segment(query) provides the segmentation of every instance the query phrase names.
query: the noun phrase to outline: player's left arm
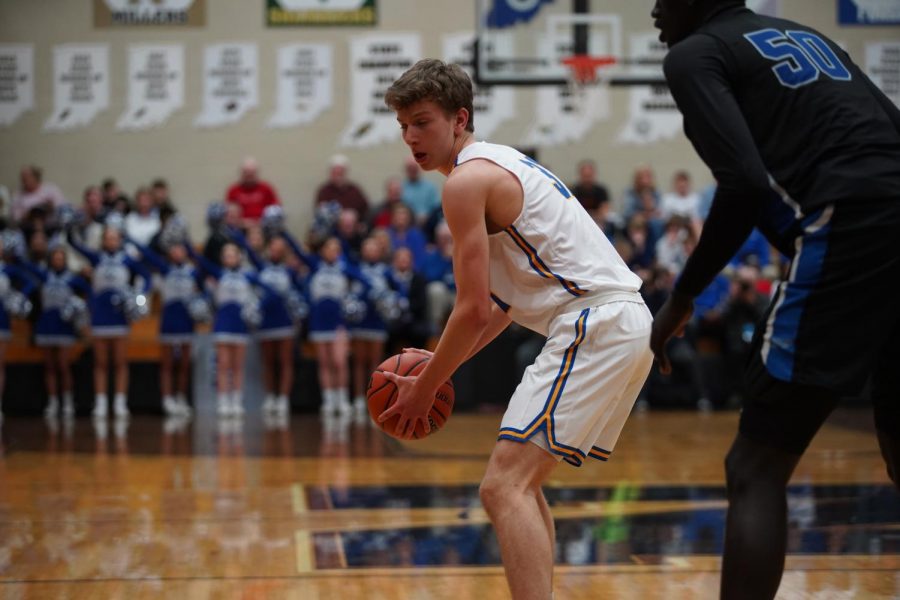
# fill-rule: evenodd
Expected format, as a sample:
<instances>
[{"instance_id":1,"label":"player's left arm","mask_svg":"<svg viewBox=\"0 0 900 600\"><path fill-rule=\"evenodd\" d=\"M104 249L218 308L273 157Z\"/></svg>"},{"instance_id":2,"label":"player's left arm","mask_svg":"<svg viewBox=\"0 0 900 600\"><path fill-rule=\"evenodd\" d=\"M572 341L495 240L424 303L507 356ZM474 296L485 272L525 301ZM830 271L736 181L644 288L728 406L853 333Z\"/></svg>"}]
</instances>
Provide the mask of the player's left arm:
<instances>
[{"instance_id":1,"label":"player's left arm","mask_svg":"<svg viewBox=\"0 0 900 600\"><path fill-rule=\"evenodd\" d=\"M651 346L664 373L670 369L664 349L667 340L684 327L693 311L693 299L703 291L740 248L759 219L764 200L772 193L768 173L728 80L727 51L718 46L719 42L706 35L694 35L674 46L664 62L665 75L675 100L684 117L686 133L700 156L712 171L719 185L700 240L677 281L673 294L655 318Z\"/></svg>"},{"instance_id":2,"label":"player's left arm","mask_svg":"<svg viewBox=\"0 0 900 600\"><path fill-rule=\"evenodd\" d=\"M491 179L489 171L480 165L468 165L448 179L444 187L443 204L445 217L454 238L453 261L457 286L457 297L448 321L430 361L419 376L406 378L386 373L386 377L396 383L400 389L397 401L379 417L380 423L400 413L396 433L410 440L419 420L428 432L427 414L433 404L436 391L472 353L492 321L489 282L489 247L485 216L485 210Z\"/></svg>"}]
</instances>

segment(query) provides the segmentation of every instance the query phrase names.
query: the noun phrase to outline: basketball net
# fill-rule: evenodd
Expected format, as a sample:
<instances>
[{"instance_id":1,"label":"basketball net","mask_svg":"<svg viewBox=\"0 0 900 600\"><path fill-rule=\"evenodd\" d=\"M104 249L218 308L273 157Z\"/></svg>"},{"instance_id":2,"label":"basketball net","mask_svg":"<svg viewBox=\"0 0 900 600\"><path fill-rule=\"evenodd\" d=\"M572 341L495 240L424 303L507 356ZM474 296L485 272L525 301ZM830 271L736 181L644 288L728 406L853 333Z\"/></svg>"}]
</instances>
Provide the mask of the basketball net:
<instances>
[{"instance_id":1,"label":"basketball net","mask_svg":"<svg viewBox=\"0 0 900 600\"><path fill-rule=\"evenodd\" d=\"M612 75L613 68L618 62L615 57L609 56L573 55L560 60L564 65L570 69L570 79L573 86L584 87L591 84L605 84Z\"/></svg>"}]
</instances>

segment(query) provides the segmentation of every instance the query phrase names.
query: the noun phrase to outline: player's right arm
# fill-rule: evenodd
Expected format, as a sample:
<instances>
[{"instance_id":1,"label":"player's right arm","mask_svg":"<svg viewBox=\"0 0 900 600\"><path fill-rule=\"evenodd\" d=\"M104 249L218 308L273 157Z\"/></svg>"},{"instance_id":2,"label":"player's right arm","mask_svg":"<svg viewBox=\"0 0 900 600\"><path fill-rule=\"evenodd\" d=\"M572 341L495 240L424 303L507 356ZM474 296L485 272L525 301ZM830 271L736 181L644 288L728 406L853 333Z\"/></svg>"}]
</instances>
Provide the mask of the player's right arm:
<instances>
[{"instance_id":1,"label":"player's right arm","mask_svg":"<svg viewBox=\"0 0 900 600\"><path fill-rule=\"evenodd\" d=\"M675 101L683 115L685 131L700 156L710 168L719 185L699 241L683 270L669 299L656 315L651 336L651 347L664 374L671 370L664 347L670 337L683 330L693 311L693 299L703 291L740 248L760 218L764 200L772 194L768 173L757 148L751 132L730 86L724 52L713 37L694 35L675 45L666 57L664 68L666 78Z\"/></svg>"},{"instance_id":2,"label":"player's right arm","mask_svg":"<svg viewBox=\"0 0 900 600\"><path fill-rule=\"evenodd\" d=\"M495 304L492 308L490 318L487 326L465 360L469 360L479 352L492 341L510 325L511 319L505 311Z\"/></svg>"}]
</instances>

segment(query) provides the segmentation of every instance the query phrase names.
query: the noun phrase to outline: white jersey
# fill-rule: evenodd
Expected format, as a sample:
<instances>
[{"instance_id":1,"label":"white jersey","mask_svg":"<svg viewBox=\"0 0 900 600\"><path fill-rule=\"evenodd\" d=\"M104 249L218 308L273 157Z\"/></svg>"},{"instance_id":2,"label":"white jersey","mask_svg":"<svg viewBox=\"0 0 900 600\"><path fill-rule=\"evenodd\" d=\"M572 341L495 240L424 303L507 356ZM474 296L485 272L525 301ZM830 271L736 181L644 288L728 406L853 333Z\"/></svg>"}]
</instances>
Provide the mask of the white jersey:
<instances>
[{"instance_id":1,"label":"white jersey","mask_svg":"<svg viewBox=\"0 0 900 600\"><path fill-rule=\"evenodd\" d=\"M522 211L512 224L501 232L489 236L490 264L490 284L492 299L507 312L514 321L544 335L548 334L550 321L557 315L615 300L639 298L640 278L630 271L601 230L563 183L551 172L515 149L507 146L478 142L463 148L457 159L457 165L476 159L491 161L513 174L519 181L524 192Z\"/></svg>"}]
</instances>

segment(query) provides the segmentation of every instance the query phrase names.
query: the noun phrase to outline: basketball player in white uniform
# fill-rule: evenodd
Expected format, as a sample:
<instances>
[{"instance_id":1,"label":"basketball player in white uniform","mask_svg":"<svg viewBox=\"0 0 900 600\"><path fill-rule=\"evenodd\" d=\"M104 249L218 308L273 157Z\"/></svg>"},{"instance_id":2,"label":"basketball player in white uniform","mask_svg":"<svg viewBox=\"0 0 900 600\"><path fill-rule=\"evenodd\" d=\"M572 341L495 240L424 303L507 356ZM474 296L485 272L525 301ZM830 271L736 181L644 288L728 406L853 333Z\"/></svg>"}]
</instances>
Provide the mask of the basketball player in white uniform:
<instances>
[{"instance_id":1,"label":"basketball player in white uniform","mask_svg":"<svg viewBox=\"0 0 900 600\"><path fill-rule=\"evenodd\" d=\"M441 203L454 240L453 266L458 289L456 302L446 327L426 368L417 378L385 373L399 387L398 401L378 418L383 421L399 413L398 434L410 438L419 421L428 429L427 417L437 389L462 363L485 346L514 321L549 337L541 353L526 371L509 404L480 489L481 500L494 525L513 599L551 599L555 539L553 521L541 487L561 459L579 467L586 458L607 460L653 362L648 343L652 319L638 291L642 280L628 269L594 221L556 176L513 148L474 141L471 81L460 67L429 59L420 61L396 81L386 94L386 103L396 111L404 139L418 164L426 170L437 170L447 176Z\"/></svg>"}]
</instances>

